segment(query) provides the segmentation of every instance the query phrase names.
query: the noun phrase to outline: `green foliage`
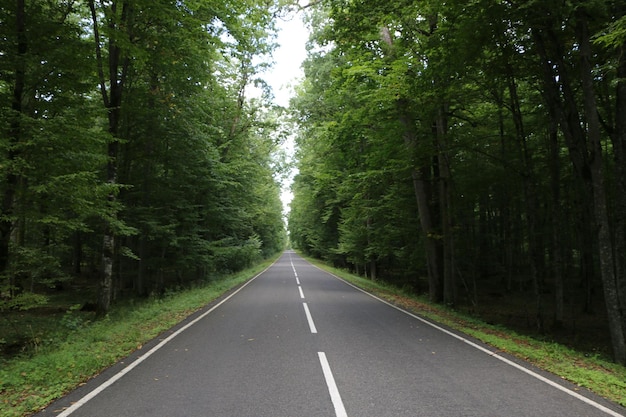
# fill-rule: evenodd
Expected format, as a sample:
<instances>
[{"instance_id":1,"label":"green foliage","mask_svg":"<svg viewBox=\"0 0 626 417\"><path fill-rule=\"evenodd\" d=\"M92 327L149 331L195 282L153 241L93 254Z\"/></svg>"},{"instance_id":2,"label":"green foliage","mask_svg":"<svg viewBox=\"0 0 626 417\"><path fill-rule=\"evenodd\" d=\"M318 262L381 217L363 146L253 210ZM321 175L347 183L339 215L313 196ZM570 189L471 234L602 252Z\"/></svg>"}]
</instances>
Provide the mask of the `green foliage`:
<instances>
[{"instance_id":1,"label":"green foliage","mask_svg":"<svg viewBox=\"0 0 626 417\"><path fill-rule=\"evenodd\" d=\"M3 289L3 294L18 293L10 297L4 298L0 304L0 311L11 309L23 310L27 310L42 306L46 304L48 300L46 296L30 292L20 292L20 287L10 286L5 286Z\"/></svg>"},{"instance_id":2,"label":"green foliage","mask_svg":"<svg viewBox=\"0 0 626 417\"><path fill-rule=\"evenodd\" d=\"M606 29L596 35L595 40L596 43L606 46L606 47L617 48L621 47L626 41L626 16L623 16L617 20L613 22L609 23Z\"/></svg>"},{"instance_id":3,"label":"green foliage","mask_svg":"<svg viewBox=\"0 0 626 417\"><path fill-rule=\"evenodd\" d=\"M534 325L541 332L563 325L573 330L585 310L606 307L592 290L605 274L598 268L600 256L624 253L623 145L624 61L624 9L613 2L559 3L538 0L513 3L482 1L422 2L329 1L311 11L312 32L304 80L293 103L299 125L297 174L293 187L294 198L289 220L290 242L305 253L366 274L428 292L433 299L488 309L489 293L521 293L526 300L525 313L535 315ZM612 237L602 245L615 248L598 253L599 243L594 223L602 206L607 208L606 217ZM595 183L608 197L607 203L592 198L590 169L602 165L603 180ZM620 299L624 299L624 261L612 260ZM615 318L614 335L624 326L619 308L612 308ZM599 132L591 131L595 114ZM603 282L608 289L615 280L611 278ZM598 139L592 152L592 134ZM582 52L588 40L590 52Z\"/></svg>"},{"instance_id":4,"label":"green foliage","mask_svg":"<svg viewBox=\"0 0 626 417\"><path fill-rule=\"evenodd\" d=\"M66 328L70 330L77 330L86 325L88 323L83 316L79 312L83 306L80 304L76 304L71 306L65 313L61 319L61 324Z\"/></svg>"},{"instance_id":5,"label":"green foliage","mask_svg":"<svg viewBox=\"0 0 626 417\"><path fill-rule=\"evenodd\" d=\"M280 129L268 98L249 100L245 95L263 67L255 57L272 53L273 17L280 5L256 1L223 1L208 5L204 2L134 1L94 2L95 23L88 2L26 0L22 11L15 2L0 1L0 8L7 24L0 26L0 37L5 40L0 49L0 191L3 195L0 211L0 252L9 254L0 261L0 287L6 308L40 301L49 285L100 274L103 236L112 233L117 241L114 255L116 288L133 288L140 295L166 291L168 286L186 285L246 266L283 248L285 238L278 184L274 177L273 154L278 150L274 132ZM21 95L19 104L12 100L14 94Z\"/></svg>"}]
</instances>

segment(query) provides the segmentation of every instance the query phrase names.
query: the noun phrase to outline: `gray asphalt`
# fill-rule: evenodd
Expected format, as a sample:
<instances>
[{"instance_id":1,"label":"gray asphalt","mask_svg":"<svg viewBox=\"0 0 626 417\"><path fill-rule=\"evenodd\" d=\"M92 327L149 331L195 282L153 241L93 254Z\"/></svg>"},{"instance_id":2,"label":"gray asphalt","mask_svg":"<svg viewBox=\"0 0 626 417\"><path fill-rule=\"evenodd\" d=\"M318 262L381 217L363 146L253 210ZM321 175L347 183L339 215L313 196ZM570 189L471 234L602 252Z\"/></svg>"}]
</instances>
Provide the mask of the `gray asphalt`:
<instances>
[{"instance_id":1,"label":"gray asphalt","mask_svg":"<svg viewBox=\"0 0 626 417\"><path fill-rule=\"evenodd\" d=\"M273 266L223 303L158 349L121 377L117 374L161 341L155 340L140 351L54 404L38 415L105 416L209 416L290 417L343 416L357 417L442 416L591 416L626 415L626 410L516 360L515 362L548 379L565 387L566 392L416 318L377 300L311 265L293 252L286 252ZM324 353L337 389L335 393L320 361L320 352ZM112 378L119 378L96 395L85 402L85 396ZM317 333L313 333L302 303L307 305ZM584 395L591 404L572 396L568 392ZM71 405L83 401L79 408Z\"/></svg>"}]
</instances>

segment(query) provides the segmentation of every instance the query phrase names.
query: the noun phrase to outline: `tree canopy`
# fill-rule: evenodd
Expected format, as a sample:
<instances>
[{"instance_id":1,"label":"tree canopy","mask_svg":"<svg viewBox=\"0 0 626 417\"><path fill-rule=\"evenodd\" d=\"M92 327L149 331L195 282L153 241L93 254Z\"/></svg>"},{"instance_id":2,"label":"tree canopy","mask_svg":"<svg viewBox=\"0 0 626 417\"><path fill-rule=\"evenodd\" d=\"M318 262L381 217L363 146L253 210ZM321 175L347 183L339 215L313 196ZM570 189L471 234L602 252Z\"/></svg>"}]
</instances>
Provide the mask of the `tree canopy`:
<instances>
[{"instance_id":1,"label":"tree canopy","mask_svg":"<svg viewBox=\"0 0 626 417\"><path fill-rule=\"evenodd\" d=\"M614 358L626 364L625 330L626 282L625 261L626 176L624 154L626 139L626 39L624 35L624 8L621 3L601 0L592 2L510 1L439 2L430 0L389 2L329 0L321 3L309 13L311 36L304 80L293 102L300 125L298 167L289 224L290 239L300 250L379 279L383 279L428 293L432 301L475 309L488 305L493 294L524 300L523 314L540 333L562 326L575 327L578 315L595 310L598 302L604 302L606 332L611 336Z\"/></svg>"},{"instance_id":2,"label":"tree canopy","mask_svg":"<svg viewBox=\"0 0 626 417\"><path fill-rule=\"evenodd\" d=\"M0 308L27 308L44 302L47 288L98 282L98 295L91 301L103 315L118 295L131 294L143 296L204 281L243 268L282 249L285 243L280 187L274 168L281 139L277 122L281 110L272 105L270 93L250 95L251 88L262 85L259 75L274 47L275 17L282 6L264 1L194 1L2 0L0 32L0 176Z\"/></svg>"}]
</instances>

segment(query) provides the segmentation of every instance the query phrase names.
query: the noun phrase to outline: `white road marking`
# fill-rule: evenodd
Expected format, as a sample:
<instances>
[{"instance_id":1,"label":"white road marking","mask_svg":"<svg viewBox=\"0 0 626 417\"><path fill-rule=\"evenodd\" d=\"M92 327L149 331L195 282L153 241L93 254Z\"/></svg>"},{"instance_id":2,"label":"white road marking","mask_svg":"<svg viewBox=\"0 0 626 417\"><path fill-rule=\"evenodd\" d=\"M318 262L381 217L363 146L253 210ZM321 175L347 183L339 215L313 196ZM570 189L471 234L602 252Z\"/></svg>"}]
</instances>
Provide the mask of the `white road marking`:
<instances>
[{"instance_id":1,"label":"white road marking","mask_svg":"<svg viewBox=\"0 0 626 417\"><path fill-rule=\"evenodd\" d=\"M317 332L317 330L314 323L310 312L308 307L307 303L303 303L304 310L306 315L307 319L310 329L311 333L316 334Z\"/></svg>"},{"instance_id":2,"label":"white road marking","mask_svg":"<svg viewBox=\"0 0 626 417\"><path fill-rule=\"evenodd\" d=\"M485 353L490 356L507 364L529 375L534 378L543 382L585 403L613 417L624 417L624 415L613 410L562 385L533 371L486 348L462 336L445 329L440 326L390 303L374 295L315 265L311 264L321 271L337 279L371 297L438 330L471 346Z\"/></svg>"},{"instance_id":3,"label":"white road marking","mask_svg":"<svg viewBox=\"0 0 626 417\"><path fill-rule=\"evenodd\" d=\"M298 289L299 289L301 299L304 299L305 297L303 293L303 291L301 287L299 285Z\"/></svg>"},{"instance_id":4,"label":"white road marking","mask_svg":"<svg viewBox=\"0 0 626 417\"><path fill-rule=\"evenodd\" d=\"M257 275L252 278L231 294L214 306L163 340L143 355L138 358L125 368L110 378L80 399L62 412L56 417L67 417L107 388L113 384L160 349L177 336L190 327L205 317L223 304L257 278L263 274L275 264L274 263Z\"/></svg>"},{"instance_id":5,"label":"white road marking","mask_svg":"<svg viewBox=\"0 0 626 417\"><path fill-rule=\"evenodd\" d=\"M296 277L296 281L297 285L300 285L300 282L298 277Z\"/></svg>"},{"instance_id":6,"label":"white road marking","mask_svg":"<svg viewBox=\"0 0 626 417\"><path fill-rule=\"evenodd\" d=\"M348 417L336 384L328 361L324 352L318 352L319 359L322 367L323 372L328 388L332 403L334 407L335 411L335 415L338 417Z\"/></svg>"}]
</instances>

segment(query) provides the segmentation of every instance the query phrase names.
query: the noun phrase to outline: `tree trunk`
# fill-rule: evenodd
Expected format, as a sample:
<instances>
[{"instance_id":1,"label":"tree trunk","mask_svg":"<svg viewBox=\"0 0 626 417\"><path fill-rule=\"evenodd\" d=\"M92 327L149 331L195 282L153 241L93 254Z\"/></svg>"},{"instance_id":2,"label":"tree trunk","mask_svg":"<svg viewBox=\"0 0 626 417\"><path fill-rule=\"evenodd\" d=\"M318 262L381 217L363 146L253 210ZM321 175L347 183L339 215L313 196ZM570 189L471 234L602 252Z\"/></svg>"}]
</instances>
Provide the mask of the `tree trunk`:
<instances>
[{"instance_id":1,"label":"tree trunk","mask_svg":"<svg viewBox=\"0 0 626 417\"><path fill-rule=\"evenodd\" d=\"M617 363L626 364L626 339L624 333L624 312L620 303L620 279L615 268L614 250L611 233L604 176L603 152L601 140L601 132L594 91L591 58L592 54L586 17L580 12L577 30L580 43L580 55L581 77L589 142L591 180L594 193L594 211L598 232L597 236L600 262L600 267L609 327L612 343L614 358Z\"/></svg>"},{"instance_id":2,"label":"tree trunk","mask_svg":"<svg viewBox=\"0 0 626 417\"><path fill-rule=\"evenodd\" d=\"M80 231L76 231L73 235L73 255L72 259L73 267L73 272L76 277L80 276L82 272L83 249L82 246L82 236Z\"/></svg>"},{"instance_id":3,"label":"tree trunk","mask_svg":"<svg viewBox=\"0 0 626 417\"><path fill-rule=\"evenodd\" d=\"M552 267L550 268L554 283L555 294L554 299L555 304L554 321L556 327L560 327L564 324L565 314L565 289L563 271L563 266L561 230L562 225L560 208L561 195L560 191L561 183L561 168L559 158L559 151L560 147L558 139L558 127L555 122L555 117L551 117L548 138L549 153L548 164L550 175L551 200L550 209L551 225L550 229L551 235L550 241L551 263Z\"/></svg>"},{"instance_id":4,"label":"tree trunk","mask_svg":"<svg viewBox=\"0 0 626 417\"><path fill-rule=\"evenodd\" d=\"M538 238L539 213L537 199L537 190L534 165L532 161L531 151L528 149L521 106L517 91L517 85L511 65L507 65L507 79L511 111L516 133L517 144L523 164L522 180L524 191L524 199L526 219L526 224L530 265L530 272L535 299L535 317L537 330L544 331L544 322L542 292L543 283L541 277L543 272L542 251Z\"/></svg>"},{"instance_id":5,"label":"tree trunk","mask_svg":"<svg viewBox=\"0 0 626 417\"><path fill-rule=\"evenodd\" d=\"M442 242L442 264L443 268L442 272L443 284L443 302L449 306L455 306L457 298L457 292L454 265L454 243L453 228L452 201L450 193L451 179L450 165L447 147L447 127L446 112L443 105L438 111L437 119L435 123L434 131L437 147L439 174L438 182L439 188L439 198L441 214Z\"/></svg>"},{"instance_id":6,"label":"tree trunk","mask_svg":"<svg viewBox=\"0 0 626 417\"><path fill-rule=\"evenodd\" d=\"M422 232L425 244L429 283L429 297L432 302L440 302L442 299L441 285L443 284L442 276L440 242L439 235L431 208L432 194L428 182L428 176L426 168L420 168L414 167L412 170L412 178ZM417 136L409 112L407 100L402 99L397 102L400 117L400 121L404 129L404 142L410 154L413 155L417 142Z\"/></svg>"},{"instance_id":7,"label":"tree trunk","mask_svg":"<svg viewBox=\"0 0 626 417\"><path fill-rule=\"evenodd\" d=\"M618 279L618 292L620 305L625 316L626 314L626 116L626 39L618 50L617 80L618 80L616 91L616 128L613 137L613 148L617 173L616 193L615 193L617 200L614 225L615 235L616 272ZM624 331L626 332L626 322L623 322ZM624 321L626 318L622 317Z\"/></svg>"},{"instance_id":8,"label":"tree trunk","mask_svg":"<svg viewBox=\"0 0 626 417\"><path fill-rule=\"evenodd\" d=\"M560 41L552 29L546 29L540 30L535 28L533 32L536 48L543 70L543 95L550 115L560 127L568 149L568 153L575 173L580 180L577 189L580 212L580 267L582 284L585 289L585 312L592 312L592 301L594 269L594 245L596 240L594 236L594 215L593 194L586 138L580 122L580 117L576 103L576 97L571 87L570 75L563 58L564 52ZM552 58L549 54L547 44L551 44L554 50Z\"/></svg>"},{"instance_id":9,"label":"tree trunk","mask_svg":"<svg viewBox=\"0 0 626 417\"><path fill-rule=\"evenodd\" d=\"M129 62L128 58L122 58L122 52L115 38L115 32L128 31L129 6L126 2L122 2L122 10L118 20L117 1L110 4L111 13L108 24L111 33L108 42L108 68L109 76L107 81L104 72L104 59L102 55L98 19L94 0L90 0L89 4L92 19L99 79L103 102L108 114L108 130L111 136L107 151L108 159L106 170L106 182L112 187L107 198L113 211L110 215L114 218L107 221L103 237L102 258L102 266L97 304L97 313L100 317L108 312L112 298L114 261L116 240L113 224L117 215L114 208L116 200L115 186L117 182L117 162L119 150L119 144L118 140L123 88ZM109 84L109 91L106 90Z\"/></svg>"}]
</instances>

